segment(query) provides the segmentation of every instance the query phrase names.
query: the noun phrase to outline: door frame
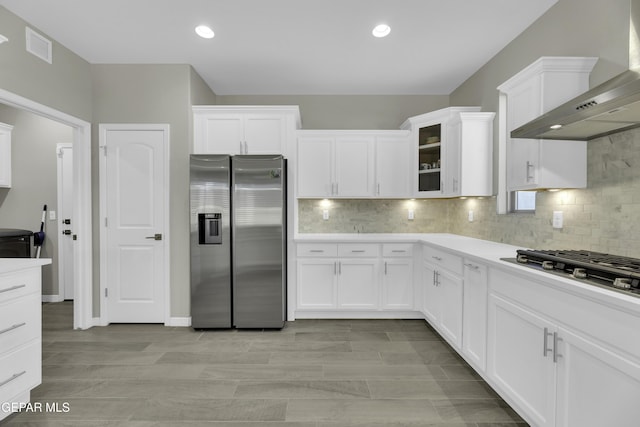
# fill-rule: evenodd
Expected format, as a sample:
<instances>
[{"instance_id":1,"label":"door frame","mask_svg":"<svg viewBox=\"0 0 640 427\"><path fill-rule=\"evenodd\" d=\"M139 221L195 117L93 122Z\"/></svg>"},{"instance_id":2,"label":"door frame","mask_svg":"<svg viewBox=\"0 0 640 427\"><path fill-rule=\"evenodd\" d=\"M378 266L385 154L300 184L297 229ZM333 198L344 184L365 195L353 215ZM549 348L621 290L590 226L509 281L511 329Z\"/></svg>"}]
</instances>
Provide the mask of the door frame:
<instances>
[{"instance_id":1,"label":"door frame","mask_svg":"<svg viewBox=\"0 0 640 427\"><path fill-rule=\"evenodd\" d=\"M64 246L64 240L60 235L58 238L58 296L60 301L67 299L66 285L64 286L64 268L67 254L65 253ZM61 212L62 200L61 196L62 194L61 190L63 180L62 161L61 150L69 148L73 150L73 143L56 143L57 163L57 200L58 212ZM59 216L58 221L59 227L63 229L61 221L64 219Z\"/></svg>"},{"instance_id":2,"label":"door frame","mask_svg":"<svg viewBox=\"0 0 640 427\"><path fill-rule=\"evenodd\" d=\"M75 183L73 202L73 213L77 238L74 242L74 287L75 297L73 311L73 329L87 329L96 325L93 315L93 269L92 260L93 252L92 248L91 179L91 123L0 88L0 103L44 117L71 127L73 131L73 147L74 151L73 168Z\"/></svg>"},{"instance_id":3,"label":"door frame","mask_svg":"<svg viewBox=\"0 0 640 427\"><path fill-rule=\"evenodd\" d=\"M164 174L163 178L164 210L163 238L164 250L164 326L171 326L170 271L170 192L169 147L170 143L169 124L99 124L99 212L100 234L100 265L99 290L100 312L99 325L104 326L109 324L107 303L105 293L107 286L107 274L108 264L105 220L107 211L107 177L106 172L107 166L105 152L108 131L123 130L162 131L164 136L163 141L163 160Z\"/></svg>"}]
</instances>

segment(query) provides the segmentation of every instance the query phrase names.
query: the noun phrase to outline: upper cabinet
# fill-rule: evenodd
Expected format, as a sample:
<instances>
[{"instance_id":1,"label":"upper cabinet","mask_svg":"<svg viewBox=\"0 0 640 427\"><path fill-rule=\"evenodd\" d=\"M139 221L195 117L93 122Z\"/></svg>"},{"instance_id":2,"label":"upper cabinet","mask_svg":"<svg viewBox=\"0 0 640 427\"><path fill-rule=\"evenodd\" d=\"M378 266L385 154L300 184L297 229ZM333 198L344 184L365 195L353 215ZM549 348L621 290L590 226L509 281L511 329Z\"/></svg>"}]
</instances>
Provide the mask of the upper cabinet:
<instances>
[{"instance_id":1,"label":"upper cabinet","mask_svg":"<svg viewBox=\"0 0 640 427\"><path fill-rule=\"evenodd\" d=\"M194 133L193 154L281 154L287 156L294 145L295 137L295 130L300 128L300 114L297 106L193 106Z\"/></svg>"},{"instance_id":2,"label":"upper cabinet","mask_svg":"<svg viewBox=\"0 0 640 427\"><path fill-rule=\"evenodd\" d=\"M11 135L13 126L2 123L0 123L0 188L10 188L12 183L11 176Z\"/></svg>"},{"instance_id":3,"label":"upper cabinet","mask_svg":"<svg viewBox=\"0 0 640 427\"><path fill-rule=\"evenodd\" d=\"M376 198L399 198L410 197L410 178L407 172L410 162L410 150L408 132L400 131L299 131L297 149L297 195L301 198Z\"/></svg>"},{"instance_id":4,"label":"upper cabinet","mask_svg":"<svg viewBox=\"0 0 640 427\"><path fill-rule=\"evenodd\" d=\"M506 96L507 166L507 187L508 191L556 188L586 188L586 176L587 152L586 141L539 140L511 138L510 134L512 130L538 117L561 104L589 89L589 75L598 58L566 57L542 57L501 85L497 89Z\"/></svg>"},{"instance_id":5,"label":"upper cabinet","mask_svg":"<svg viewBox=\"0 0 640 427\"><path fill-rule=\"evenodd\" d=\"M413 148L417 154L410 169L416 178L412 196L419 197L435 197L488 196L493 194L492 168L493 154L493 121L495 113L480 112L480 107L450 107L410 118L402 125L402 129L410 130Z\"/></svg>"}]
</instances>

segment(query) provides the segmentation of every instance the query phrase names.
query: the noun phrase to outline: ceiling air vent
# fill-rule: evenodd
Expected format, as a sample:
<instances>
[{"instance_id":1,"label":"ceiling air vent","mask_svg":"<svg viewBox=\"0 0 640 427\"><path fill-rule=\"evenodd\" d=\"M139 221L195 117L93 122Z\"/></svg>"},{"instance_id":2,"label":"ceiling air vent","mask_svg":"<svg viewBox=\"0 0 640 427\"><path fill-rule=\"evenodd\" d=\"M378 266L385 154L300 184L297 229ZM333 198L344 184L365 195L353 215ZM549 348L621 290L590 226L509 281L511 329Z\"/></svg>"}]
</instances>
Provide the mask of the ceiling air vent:
<instances>
[{"instance_id":1,"label":"ceiling air vent","mask_svg":"<svg viewBox=\"0 0 640 427\"><path fill-rule=\"evenodd\" d=\"M41 59L51 64L52 62L52 43L51 41L28 27L26 27L26 50Z\"/></svg>"}]
</instances>

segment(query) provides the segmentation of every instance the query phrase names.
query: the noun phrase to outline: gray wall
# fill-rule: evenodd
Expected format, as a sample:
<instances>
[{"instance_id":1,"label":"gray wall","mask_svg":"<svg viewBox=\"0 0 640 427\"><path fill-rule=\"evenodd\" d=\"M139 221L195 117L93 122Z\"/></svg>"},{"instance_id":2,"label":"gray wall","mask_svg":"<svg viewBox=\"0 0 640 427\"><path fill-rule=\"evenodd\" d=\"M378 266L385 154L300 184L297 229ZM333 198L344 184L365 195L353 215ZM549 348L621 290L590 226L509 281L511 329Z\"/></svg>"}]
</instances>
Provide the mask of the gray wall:
<instances>
[{"instance_id":1,"label":"gray wall","mask_svg":"<svg viewBox=\"0 0 640 427\"><path fill-rule=\"evenodd\" d=\"M29 26L40 34L46 37L46 33L41 32L4 8L0 5L0 32L10 40L0 46L0 88L87 121L91 121L92 106L91 89L91 76L89 63L61 45L54 41L53 46L53 63L49 64L26 51L25 26Z\"/></svg>"},{"instance_id":2,"label":"gray wall","mask_svg":"<svg viewBox=\"0 0 640 427\"><path fill-rule=\"evenodd\" d=\"M56 143L72 143L72 128L28 112L5 106L0 104L0 122L15 126L12 132L12 188L0 188L0 228L17 228L35 231L39 230L43 205L47 204L48 210L57 210L57 166ZM42 290L43 295L57 295L59 287L58 282L58 221L48 221L48 215L45 224L46 239L41 251L41 258L52 258L53 263L42 268L43 277Z\"/></svg>"},{"instance_id":3,"label":"gray wall","mask_svg":"<svg viewBox=\"0 0 640 427\"><path fill-rule=\"evenodd\" d=\"M449 97L440 95L322 95L260 96L224 96L218 95L217 100L220 105L299 105L303 129L398 129L407 118L449 106Z\"/></svg>"},{"instance_id":4,"label":"gray wall","mask_svg":"<svg viewBox=\"0 0 640 427\"><path fill-rule=\"evenodd\" d=\"M191 89L193 78L192 67L188 65L92 65L94 110L93 150L94 243L94 314L99 312L99 298L97 288L99 273L99 200L98 161L98 123L169 123L170 129L170 209L171 303L171 315L176 317L189 316L189 240L188 189L189 175L188 162L191 140L191 100L194 95ZM196 98L214 100L214 95L210 90L203 92L202 84L196 80Z\"/></svg>"}]
</instances>

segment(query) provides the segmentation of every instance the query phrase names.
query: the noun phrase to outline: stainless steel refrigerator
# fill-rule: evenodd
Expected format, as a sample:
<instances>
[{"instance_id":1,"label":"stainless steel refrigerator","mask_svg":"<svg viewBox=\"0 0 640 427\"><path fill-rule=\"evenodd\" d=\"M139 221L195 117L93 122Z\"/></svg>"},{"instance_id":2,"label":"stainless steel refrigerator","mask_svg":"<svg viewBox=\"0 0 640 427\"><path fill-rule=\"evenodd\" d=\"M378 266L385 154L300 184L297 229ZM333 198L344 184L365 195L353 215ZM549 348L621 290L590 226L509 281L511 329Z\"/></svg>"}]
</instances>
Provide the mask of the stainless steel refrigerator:
<instances>
[{"instance_id":1,"label":"stainless steel refrigerator","mask_svg":"<svg viewBox=\"0 0 640 427\"><path fill-rule=\"evenodd\" d=\"M286 316L286 161L282 156L256 155L229 156L225 155L190 155L190 232L191 280L191 311L193 328L283 328Z\"/></svg>"}]
</instances>

